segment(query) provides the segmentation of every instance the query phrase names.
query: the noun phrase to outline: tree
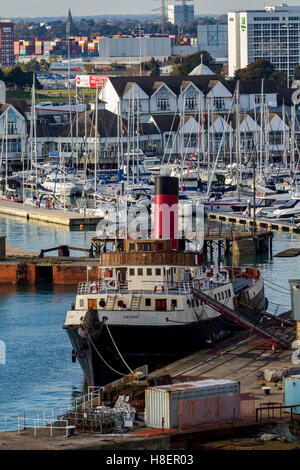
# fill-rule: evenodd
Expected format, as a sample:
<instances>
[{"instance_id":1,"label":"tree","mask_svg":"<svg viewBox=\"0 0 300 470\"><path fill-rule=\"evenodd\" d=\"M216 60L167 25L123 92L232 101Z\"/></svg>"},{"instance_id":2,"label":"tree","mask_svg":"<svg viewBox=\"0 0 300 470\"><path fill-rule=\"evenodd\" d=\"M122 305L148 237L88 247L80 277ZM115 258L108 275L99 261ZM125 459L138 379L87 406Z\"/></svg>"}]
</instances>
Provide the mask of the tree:
<instances>
[{"instance_id":1,"label":"tree","mask_svg":"<svg viewBox=\"0 0 300 470\"><path fill-rule=\"evenodd\" d=\"M299 80L300 78L300 66L296 66L294 70L294 74L295 80Z\"/></svg>"},{"instance_id":2,"label":"tree","mask_svg":"<svg viewBox=\"0 0 300 470\"><path fill-rule=\"evenodd\" d=\"M84 69L84 73L87 74L95 74L95 64L91 63L85 63Z\"/></svg>"},{"instance_id":3,"label":"tree","mask_svg":"<svg viewBox=\"0 0 300 470\"><path fill-rule=\"evenodd\" d=\"M19 89L23 89L32 86L33 78L33 72L24 72L19 66L15 66L8 69L7 68L7 73L5 75L5 81L7 85L11 87L15 87ZM41 83L35 77L35 81L36 89L41 89L42 87Z\"/></svg>"},{"instance_id":4,"label":"tree","mask_svg":"<svg viewBox=\"0 0 300 470\"><path fill-rule=\"evenodd\" d=\"M143 70L148 71L150 71L150 76L159 76L160 74L160 70L159 61L155 60L153 56L148 62L144 62L142 65Z\"/></svg>"},{"instance_id":5,"label":"tree","mask_svg":"<svg viewBox=\"0 0 300 470\"><path fill-rule=\"evenodd\" d=\"M40 63L36 59L32 58L29 62L20 64L20 67L23 72L36 72L40 71Z\"/></svg>"},{"instance_id":6,"label":"tree","mask_svg":"<svg viewBox=\"0 0 300 470\"><path fill-rule=\"evenodd\" d=\"M206 51L200 51L196 53L185 57L178 56L174 59L172 59L172 63L176 66L174 66L173 75L178 75L183 76L187 75L196 67L202 62L210 68L216 73L220 73L221 67L215 63L215 61L210 54Z\"/></svg>"},{"instance_id":7,"label":"tree","mask_svg":"<svg viewBox=\"0 0 300 470\"><path fill-rule=\"evenodd\" d=\"M264 59L261 59L257 61L250 64L246 67L242 69L237 70L235 74L235 79L246 80L259 80L263 79L270 80L274 80L278 87L282 87L286 86L286 78L284 72L276 70L274 66L268 61Z\"/></svg>"}]
</instances>

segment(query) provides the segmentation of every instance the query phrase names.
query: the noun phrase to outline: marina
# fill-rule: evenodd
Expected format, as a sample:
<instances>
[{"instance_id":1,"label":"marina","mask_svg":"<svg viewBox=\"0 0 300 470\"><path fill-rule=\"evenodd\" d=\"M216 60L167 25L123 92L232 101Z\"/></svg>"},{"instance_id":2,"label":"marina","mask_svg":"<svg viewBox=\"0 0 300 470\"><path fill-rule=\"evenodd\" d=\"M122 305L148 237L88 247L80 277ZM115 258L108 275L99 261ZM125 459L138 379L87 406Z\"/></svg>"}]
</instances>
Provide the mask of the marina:
<instances>
[{"instance_id":1,"label":"marina","mask_svg":"<svg viewBox=\"0 0 300 470\"><path fill-rule=\"evenodd\" d=\"M282 89L273 79L245 80L215 74L202 63L187 75L159 76L142 74L142 62L139 76L107 75L85 101L76 81L76 105L71 97L70 53L68 49L68 103L37 102L37 82L32 72L31 103L7 99L5 82L0 82L0 134L2 138L0 165L0 447L24 449L114 449L199 450L216 447L220 441L248 439L255 450L269 432L286 449L296 448L300 441L300 386L299 375L300 301L299 254L300 246L299 111L295 104L292 89ZM70 11L67 26L67 43L70 50Z\"/></svg>"},{"instance_id":2,"label":"marina","mask_svg":"<svg viewBox=\"0 0 300 470\"><path fill-rule=\"evenodd\" d=\"M267 423L289 422L285 416L282 422L279 416L272 420L260 417L257 408L269 408L269 413L275 413L274 409L270 411L269 398L265 396L263 386L266 382L257 378L257 371L277 367L289 369L291 351L289 345L296 336L295 328L289 319L290 313L285 314L281 322L276 326L275 330L270 329L269 321L275 321L272 316L281 314L290 308L290 294L288 282L288 278L296 278L298 269L296 259L292 258L292 263L287 267L283 258L273 258L273 254L282 251L282 246L292 248L300 245L298 232L274 232L269 228L264 227L255 232L250 230L238 228L238 223L234 226L230 215L220 224L212 227L211 223L218 224L218 221L209 223L203 234L203 244L211 244L212 248L204 249L202 257L196 258L192 251L181 249L171 252L167 240L159 242L160 236L156 241L151 238L134 242L135 248L129 250L131 241L119 240L116 245L120 247L128 243L128 248L119 250L109 248L112 240L108 238L106 247L102 243L100 257L101 261L88 257L92 239L94 235L86 224L84 230L60 230L59 225L35 225L35 220L18 218L14 219L10 216L0 218L0 224L7 243L7 259L2 259L0 272L2 277L3 288L7 289L7 281L16 284L10 287L6 295L10 292L33 292L44 294L44 292L53 292L58 300L66 288L71 290L67 297L63 293L63 298L71 305L76 293L75 285L79 284L77 291L77 301L67 315L64 326L60 334L65 334L65 329L76 325L75 317L81 304L81 299L89 298L89 309L94 309L95 301L100 304L100 309L109 310L110 319L126 317L126 321L136 321L136 314L141 319L143 309L141 295L149 299L159 299L159 316L163 319L165 308L168 316L167 324L173 319L172 315L176 314L174 299L177 295L176 307L180 309L180 300L193 295L202 307L208 303L209 307L231 316L231 320L236 321L234 316L237 311L237 302L231 304L228 299L224 306L222 302L222 296L217 289L213 296L214 300L204 294L205 290L204 284L208 282L208 293L212 287L213 283L218 280L220 288L225 283L227 293L231 278L235 289L244 289L248 284L247 273L255 273L256 281L259 285L259 272L261 272L266 297L270 302L267 311L274 312L264 319L262 324L255 322L253 315L262 315L262 304L255 302L255 309L250 316L250 311L246 313L245 308L238 313L239 328L231 335L213 339L211 346L204 341L200 349L196 348L191 354L185 351L177 360L176 355L172 357L171 342L167 350L169 360L165 360L160 350L156 362L156 370L152 370L153 362L148 358L139 356L137 361L133 354L124 354L127 342L123 345L120 341L121 335L111 326L107 330L113 342L117 342L117 348L122 350L122 357L132 370L139 366L146 366L150 368L146 375L147 382L145 382L143 372L138 381L132 379L129 373L126 385L108 384L116 379L116 375L100 375L92 379L84 364L82 353L77 348L77 340L72 339L73 353L66 341L64 348L69 351L69 358L64 365L68 368L69 386L65 380L65 386L70 387L73 382L73 373L76 367L77 380L76 393L68 399L64 398L51 397L38 391L32 395L32 402L29 402L26 411L26 426L34 430L33 437L28 430L22 430L21 417L24 410L18 402L12 407L2 405L2 423L6 423L8 430L15 429L16 424L7 416L19 416L19 431L0 434L7 446L13 445L19 448L49 446L54 449L62 443L63 436L68 430L63 423L66 419L69 428L75 427L80 435L80 448L110 449L110 442L109 433L105 434L105 443L101 437L92 443L90 439L89 420L85 421L85 430L80 426L81 409L77 409L75 422L72 410L78 406L87 389L89 398L84 406L92 409L100 403L112 402L114 396L129 396L131 405L142 414L145 393L152 381L159 383L160 377L169 377L173 384L178 384L198 380L232 380L240 383L241 391L241 414L234 425L218 424L218 435L220 439L232 434L240 436L255 432L258 433ZM216 433L216 428L212 424L199 426L193 430L181 423L178 430L157 429L152 431L147 424L145 429L138 429L134 432L127 430L123 437L116 437L119 447L127 449L137 449L141 447L150 448L155 444L159 448L173 447L183 448L187 445L191 446L206 445L212 435L212 428ZM167 281L160 278L158 273L149 286L136 285L142 282L138 278L132 279L126 276L128 285L116 285L122 278L125 267L140 269L138 259L142 256L142 265L146 269L155 269L159 266L176 266L177 274L176 284L172 284L170 277ZM233 249L220 249L237 242L253 241L260 234L268 240L266 250L239 252L238 257ZM180 265L186 269L190 264L195 271L204 262L213 263L205 277L201 277L194 279L180 278ZM97 342L97 336L93 337L92 348L98 349L101 344L101 356L110 366L119 371L121 366L122 374L126 374L126 367L120 365L118 357L111 351L108 356L103 357L103 343ZM23 272L18 280L9 277L7 270L8 265L19 266L25 263L27 267L26 276ZM273 385L270 386L274 388L271 393L273 402L280 403L282 392ZM86 329L88 336L83 335L81 340L94 334L89 320L84 327L81 320L79 327ZM61 430L56 430L55 419L46 418L50 412L59 417ZM136 352L138 344L135 339L142 334L137 332L132 338L131 342ZM52 431L57 437L43 437L49 428L51 422ZM142 340L142 350L146 351L150 344L152 348L152 341L146 346L145 336ZM153 228L156 233L163 233L163 226L157 225ZM280 280L282 269L287 270L287 277L284 281ZM155 335L157 346L161 344L159 329ZM33 236L45 241L43 245L33 242ZM175 344L181 343L184 335L180 334L181 338L171 341ZM162 181L161 187L171 189L173 182L165 185ZM211 340L214 327L209 327L210 335L206 339ZM152 243L153 247L149 246L145 253L145 243ZM95 362L93 366L99 371L100 363ZM85 373L85 381L84 382L79 362ZM104 379L103 385L98 391L97 386L101 385L100 378ZM161 243L163 247L160 254L157 243ZM72 248L79 248L84 251L72 252ZM197 309L197 303L194 299L192 309ZM156 199L167 195L156 193ZM221 266L222 261L226 261L226 270ZM114 435L116 431L114 427L108 427ZM250 260L255 267L250 269L248 265ZM44 240L44 230L48 235L48 239ZM139 243L143 243L143 249L139 250ZM120 269L121 274L117 274L114 269ZM54 256L53 250L57 250L58 256ZM54 396L57 388L54 384L53 389ZM72 437L68 437L72 449ZM222 328L228 329L226 321ZM134 283L135 287L129 287L130 282ZM59 308L60 315L64 313L62 308ZM178 346L174 352L179 355ZM55 238L51 238L51 232L55 234ZM70 357L75 364L70 365ZM286 322L286 327L281 331L282 327ZM191 335L189 334L189 339L191 348ZM164 366L159 366L162 362L166 362ZM60 326L61 329L63 321L63 314ZM92 384L94 388L86 388ZM225 279L218 278L221 274ZM284 295L285 303L281 302ZM152 332L147 335L152 338ZM98 426L96 420L93 426ZM105 274L106 270L113 271ZM7 341L3 332L2 337ZM216 215L223 217L223 213ZM130 289L134 289L131 296ZM153 304L158 306L157 300ZM31 425L33 418L35 425ZM15 251L11 244L16 246ZM243 294L240 299L243 303ZM152 285L160 287L155 289ZM17 435L19 442L15 441ZM13 226L13 231L8 229ZM37 251L37 246L42 249ZM127 304L127 309L122 305ZM49 250L49 246L55 247ZM162 303L166 301L166 307ZM69 247L72 255L68 252ZM271 246L269 240L273 241ZM169 297L171 302L169 308ZM99 432L100 428L95 427ZM154 250L153 255L150 250ZM76 253L76 258L72 254ZM215 314L211 314L213 319ZM242 329L246 327L246 332ZM172 195L173 199L176 193ZM206 307L206 316L208 311ZM156 184L160 187L160 183Z\"/></svg>"}]
</instances>

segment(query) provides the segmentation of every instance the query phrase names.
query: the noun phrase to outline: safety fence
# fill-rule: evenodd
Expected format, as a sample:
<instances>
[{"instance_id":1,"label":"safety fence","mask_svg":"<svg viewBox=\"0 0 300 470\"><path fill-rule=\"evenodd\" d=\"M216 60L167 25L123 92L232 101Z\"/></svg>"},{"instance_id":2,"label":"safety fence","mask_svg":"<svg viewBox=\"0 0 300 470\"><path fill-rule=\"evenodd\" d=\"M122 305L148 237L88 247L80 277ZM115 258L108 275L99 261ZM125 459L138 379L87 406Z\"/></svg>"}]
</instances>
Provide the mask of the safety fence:
<instances>
[{"instance_id":1,"label":"safety fence","mask_svg":"<svg viewBox=\"0 0 300 470\"><path fill-rule=\"evenodd\" d=\"M111 426L118 428L118 423L114 422L106 426L106 423L94 416L86 416L90 409L102 406L103 393L111 391L116 387L132 383L133 381L147 378L148 374L148 366L144 365L134 370L133 374L129 374L111 383L104 386L89 386L85 395L74 397L57 397L52 399L58 404L44 411L40 411L37 415L32 411L26 412L24 411L16 416L12 416L5 412L0 414L0 432L5 432L26 429L30 427L37 430L41 428L42 423L48 429L51 425L53 430L55 429L54 423L60 422L67 419L72 416L72 421L69 425L73 425L74 419L77 425L82 429L98 430L105 429ZM63 405L59 405L59 400L63 401Z\"/></svg>"},{"instance_id":2,"label":"safety fence","mask_svg":"<svg viewBox=\"0 0 300 470\"><path fill-rule=\"evenodd\" d=\"M256 422L260 423L269 420L277 420L275 421L282 420L286 421L299 420L300 423L300 404L290 405L284 405L280 403L272 402L262 403L260 407L256 408Z\"/></svg>"},{"instance_id":3,"label":"safety fence","mask_svg":"<svg viewBox=\"0 0 300 470\"><path fill-rule=\"evenodd\" d=\"M27 418L25 412L24 412L16 416L12 416L6 413L3 418L4 424L4 432L9 432L9 424L13 423L13 427L17 432L19 436L22 431L28 430L33 431L35 438L39 432L37 431L46 430L47 436L49 432L50 437L53 437L54 431L59 430L60 431L59 435L64 435L67 437L72 433L75 427L69 425L68 420L64 419L48 419L44 416L43 418Z\"/></svg>"}]
</instances>

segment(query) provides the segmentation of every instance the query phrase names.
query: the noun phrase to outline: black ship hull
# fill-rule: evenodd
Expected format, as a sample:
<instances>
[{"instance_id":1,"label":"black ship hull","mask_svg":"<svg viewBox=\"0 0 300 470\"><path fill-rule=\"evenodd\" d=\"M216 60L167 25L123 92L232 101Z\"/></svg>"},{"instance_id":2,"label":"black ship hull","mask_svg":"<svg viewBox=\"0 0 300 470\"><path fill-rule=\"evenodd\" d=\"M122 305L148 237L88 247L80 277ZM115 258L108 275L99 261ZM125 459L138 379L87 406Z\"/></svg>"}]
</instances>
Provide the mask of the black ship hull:
<instances>
[{"instance_id":1,"label":"black ship hull","mask_svg":"<svg viewBox=\"0 0 300 470\"><path fill-rule=\"evenodd\" d=\"M98 386L105 385L119 378L140 366L148 365L149 372L192 353L208 345L209 340L214 342L230 333L230 326L218 317L213 319L200 321L182 325L153 326L109 325L110 335L104 323L101 329L88 337L82 329L76 327L68 328L67 332L73 348L73 357L77 358L85 375L86 380L88 384ZM125 361L129 367L125 366Z\"/></svg>"},{"instance_id":2,"label":"black ship hull","mask_svg":"<svg viewBox=\"0 0 300 470\"><path fill-rule=\"evenodd\" d=\"M141 366L148 365L149 372L175 361L208 346L210 342L214 343L240 328L229 320L221 316L217 316L210 319L200 319L196 322L179 324L171 323L161 326L129 325L106 325L102 323L87 333L83 327L67 327L67 332L73 348L73 359L77 359L83 371L88 385L102 386L121 378L125 374ZM264 295L264 288L248 304L259 310L264 310L267 300Z\"/></svg>"}]
</instances>

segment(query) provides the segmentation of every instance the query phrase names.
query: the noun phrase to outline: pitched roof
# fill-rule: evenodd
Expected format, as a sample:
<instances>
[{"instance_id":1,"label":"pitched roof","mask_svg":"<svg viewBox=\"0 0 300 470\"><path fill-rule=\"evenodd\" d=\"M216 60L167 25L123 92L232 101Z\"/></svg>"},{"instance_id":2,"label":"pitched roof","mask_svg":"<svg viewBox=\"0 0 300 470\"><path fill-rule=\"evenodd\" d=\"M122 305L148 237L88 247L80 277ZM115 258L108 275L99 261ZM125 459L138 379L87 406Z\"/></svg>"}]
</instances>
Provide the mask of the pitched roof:
<instances>
[{"instance_id":1,"label":"pitched roof","mask_svg":"<svg viewBox=\"0 0 300 470\"><path fill-rule=\"evenodd\" d=\"M103 138L107 137L114 138L118 138L118 115L104 109L100 109L98 112L98 137ZM94 110L90 110L87 114L87 120L85 124L85 115L80 115L78 119L78 129L76 122L73 122L73 136L77 135L77 129L79 137L84 137L87 131L87 138L95 138L95 124L96 118ZM139 127L139 131L140 135L158 134L155 126L151 123L146 123L140 122ZM71 134L70 129L71 127L69 122L58 132L58 137L69 137ZM122 128L125 135L127 135L128 129L128 123L126 119L122 117Z\"/></svg>"},{"instance_id":2,"label":"pitched roof","mask_svg":"<svg viewBox=\"0 0 300 470\"><path fill-rule=\"evenodd\" d=\"M119 96L123 96L128 89L135 83L149 96L152 96L155 91L164 83L178 96L182 90L192 83L206 95L219 81L232 93L234 92L237 82L235 79L227 80L222 76L216 75L189 75L187 76L160 76L156 77L150 76L116 77L110 77L109 79ZM240 80L240 94L257 94L261 93L262 84L262 80ZM277 91L275 80L264 80L263 85L264 93L276 93Z\"/></svg>"},{"instance_id":3,"label":"pitched roof","mask_svg":"<svg viewBox=\"0 0 300 470\"><path fill-rule=\"evenodd\" d=\"M29 110L29 107L27 102L26 101L26 100L11 98L7 98L6 101L7 103L12 105L18 112L24 116L25 116L26 112L30 111Z\"/></svg>"},{"instance_id":4,"label":"pitched roof","mask_svg":"<svg viewBox=\"0 0 300 470\"><path fill-rule=\"evenodd\" d=\"M164 76L154 77L150 76L118 77L110 77L109 79L114 88L119 96L123 96L128 89L128 83L136 83L148 96L152 96L155 91L164 83L178 96L181 92L182 88L190 83L192 83L205 93L209 91L211 85L209 85L212 79L214 79L216 84L219 81L229 89L229 82L220 76L214 75L204 76L206 75L198 76Z\"/></svg>"},{"instance_id":5,"label":"pitched roof","mask_svg":"<svg viewBox=\"0 0 300 470\"><path fill-rule=\"evenodd\" d=\"M284 88L280 88L276 91L278 91L277 102L278 106L282 106L283 104L287 106L291 106L294 104L292 98L293 93L299 89L293 88L288 88L290 89Z\"/></svg>"},{"instance_id":6,"label":"pitched roof","mask_svg":"<svg viewBox=\"0 0 300 470\"><path fill-rule=\"evenodd\" d=\"M8 109L10 105L6 103L7 104L0 104L0 115L1 115Z\"/></svg>"},{"instance_id":7,"label":"pitched roof","mask_svg":"<svg viewBox=\"0 0 300 470\"><path fill-rule=\"evenodd\" d=\"M66 125L66 124L62 122L58 124L53 115L41 115L43 116L38 116L36 123L36 134L38 138L43 138L56 137L62 130ZM30 121L28 121L27 124L28 131L28 135L30 135Z\"/></svg>"},{"instance_id":8,"label":"pitched roof","mask_svg":"<svg viewBox=\"0 0 300 470\"><path fill-rule=\"evenodd\" d=\"M243 94L260 94L262 90L262 81L260 80L240 80L239 85L240 83L240 93ZM272 80L264 80L263 83L263 93L277 93L276 81Z\"/></svg>"},{"instance_id":9,"label":"pitched roof","mask_svg":"<svg viewBox=\"0 0 300 470\"><path fill-rule=\"evenodd\" d=\"M189 74L190 76L197 75L215 75L214 73L209 67L202 63L201 63L193 69Z\"/></svg>"}]
</instances>

